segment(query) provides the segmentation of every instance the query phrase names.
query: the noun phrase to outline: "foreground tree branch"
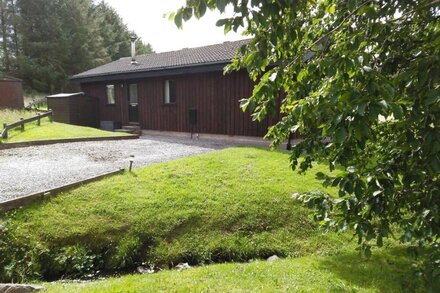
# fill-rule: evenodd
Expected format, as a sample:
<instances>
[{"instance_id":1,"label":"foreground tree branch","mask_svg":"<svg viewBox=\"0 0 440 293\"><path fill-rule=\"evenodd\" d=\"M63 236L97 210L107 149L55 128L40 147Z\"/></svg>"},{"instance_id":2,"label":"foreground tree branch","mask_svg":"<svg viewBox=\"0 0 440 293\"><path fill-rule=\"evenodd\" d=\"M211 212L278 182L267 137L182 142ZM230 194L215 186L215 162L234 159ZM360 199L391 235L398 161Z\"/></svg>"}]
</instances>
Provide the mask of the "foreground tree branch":
<instances>
[{"instance_id":1,"label":"foreground tree branch","mask_svg":"<svg viewBox=\"0 0 440 293\"><path fill-rule=\"evenodd\" d=\"M339 188L339 198L333 198L320 192L303 195L298 198L316 210L314 217L327 228L353 231L363 252L370 255L372 246L382 246L385 239L392 235L425 253L424 274L433 291L438 290L440 265L439 241L440 231L440 30L438 1L397 0L393 1L375 0L368 1L350 0L295 1L291 0L269 1L198 0L189 2L173 16L177 26L192 16L202 17L207 8L222 11L229 5L235 12L233 17L219 20L217 24L224 27L226 31L243 27L252 40L239 53L228 69L235 70L245 68L257 83L251 97L241 103L243 108L253 111L254 119L259 120L278 110L275 100L281 91L287 94L280 107L284 119L269 129L267 137L272 138L275 146L284 141L294 129L304 139L293 148L291 155L292 167L306 173L318 161L328 162L329 174L316 174L325 184Z\"/></svg>"}]
</instances>

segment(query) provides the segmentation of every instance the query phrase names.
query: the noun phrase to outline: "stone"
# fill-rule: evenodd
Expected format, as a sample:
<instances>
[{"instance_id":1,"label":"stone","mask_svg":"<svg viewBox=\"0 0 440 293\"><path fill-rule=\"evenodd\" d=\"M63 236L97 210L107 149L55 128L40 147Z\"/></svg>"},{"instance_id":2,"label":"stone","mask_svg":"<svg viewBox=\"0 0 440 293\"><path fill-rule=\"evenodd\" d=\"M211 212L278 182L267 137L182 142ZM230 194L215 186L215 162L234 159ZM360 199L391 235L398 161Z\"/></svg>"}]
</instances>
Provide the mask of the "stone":
<instances>
[{"instance_id":1,"label":"stone","mask_svg":"<svg viewBox=\"0 0 440 293\"><path fill-rule=\"evenodd\" d=\"M0 284L0 293L26 293L42 291L45 289L44 287L35 285L17 284Z\"/></svg>"},{"instance_id":2,"label":"stone","mask_svg":"<svg viewBox=\"0 0 440 293\"><path fill-rule=\"evenodd\" d=\"M178 270L184 270L189 269L192 267L187 263L179 263L175 268Z\"/></svg>"},{"instance_id":3,"label":"stone","mask_svg":"<svg viewBox=\"0 0 440 293\"><path fill-rule=\"evenodd\" d=\"M273 262L279 259L280 258L276 255L274 255L270 257L266 260L269 262Z\"/></svg>"},{"instance_id":4,"label":"stone","mask_svg":"<svg viewBox=\"0 0 440 293\"><path fill-rule=\"evenodd\" d=\"M154 270L152 269L147 268L142 266L138 266L137 268L137 272L141 274L150 274L154 273Z\"/></svg>"}]
</instances>

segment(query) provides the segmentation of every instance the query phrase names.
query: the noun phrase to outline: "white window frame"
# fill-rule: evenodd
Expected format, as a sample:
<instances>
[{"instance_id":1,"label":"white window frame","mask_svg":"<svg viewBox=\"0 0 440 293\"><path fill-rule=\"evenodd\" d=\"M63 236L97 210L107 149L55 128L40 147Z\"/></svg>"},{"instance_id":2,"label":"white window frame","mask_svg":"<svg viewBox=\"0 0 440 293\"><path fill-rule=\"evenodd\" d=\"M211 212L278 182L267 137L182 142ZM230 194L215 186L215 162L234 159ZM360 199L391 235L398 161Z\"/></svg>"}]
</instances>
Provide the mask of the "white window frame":
<instances>
[{"instance_id":1,"label":"white window frame","mask_svg":"<svg viewBox=\"0 0 440 293\"><path fill-rule=\"evenodd\" d=\"M110 84L106 85L106 91L107 103L108 105L112 105L116 104L115 89L115 85L113 84Z\"/></svg>"},{"instance_id":2,"label":"white window frame","mask_svg":"<svg viewBox=\"0 0 440 293\"><path fill-rule=\"evenodd\" d=\"M171 101L171 88L170 86L171 82L174 82L174 80L165 80L164 85L164 104L170 105L171 104L175 104L175 98L177 97L174 97L174 101ZM176 93L173 94L176 95Z\"/></svg>"}]
</instances>

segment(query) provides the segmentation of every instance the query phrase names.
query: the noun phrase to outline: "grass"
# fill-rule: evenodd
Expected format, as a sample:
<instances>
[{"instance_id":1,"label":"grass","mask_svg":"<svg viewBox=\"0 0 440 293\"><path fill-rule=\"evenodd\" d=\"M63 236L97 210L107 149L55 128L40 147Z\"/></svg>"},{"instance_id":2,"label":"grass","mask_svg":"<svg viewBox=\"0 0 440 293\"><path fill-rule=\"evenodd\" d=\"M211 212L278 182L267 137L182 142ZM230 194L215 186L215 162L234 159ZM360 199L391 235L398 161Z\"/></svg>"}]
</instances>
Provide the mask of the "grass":
<instances>
[{"instance_id":1,"label":"grass","mask_svg":"<svg viewBox=\"0 0 440 293\"><path fill-rule=\"evenodd\" d=\"M309 211L292 198L291 194L323 189L312 173L300 175L291 171L288 164L288 154L253 148L234 148L155 165L92 183L1 217L0 226L5 232L0 238L0 281L80 277L97 271L116 272L129 272L141 263L163 269L173 267L180 262L188 262L193 265L227 262L244 262L254 259L266 258L274 254L284 257L299 257L274 264L259 262L248 264L230 264L204 267L184 272L165 272L152 276L132 276L89 284L67 284L65 289L73 292L82 288L88 292L103 292L109 285L113 292L160 291L203 291L212 285L213 290L246 290L253 286L261 286L261 292L279 288L282 292L293 286L310 290L356 291L365 287L367 291L380 291L384 283L389 283L389 292L398 291L398 283L408 271L407 261L399 253L386 259L397 259L386 266L380 257L364 264L354 264L360 260L352 254L344 255L355 248L348 235L331 233L324 235L308 217ZM325 166L317 165L315 171L325 172ZM54 291L65 285L53 284ZM352 280L348 279L351 271L356 272ZM335 194L335 189L326 189L330 193ZM369 281L369 275L374 275L374 281ZM401 257L405 268L401 269ZM335 277L335 287L331 287Z\"/></svg>"},{"instance_id":2,"label":"grass","mask_svg":"<svg viewBox=\"0 0 440 293\"><path fill-rule=\"evenodd\" d=\"M151 166L89 184L0 217L0 266L0 281L45 280L81 277L101 271L109 273L120 272L131 273L139 264L166 270L154 275L132 275L87 283L45 283L50 292L154 292L158 291L191 292L211 291L234 292L254 291L267 292L279 291L326 292L403 292L410 288L421 288L411 273L410 259L406 257L401 247L377 250L370 260L359 257L354 250L355 245L349 241L350 235L330 233L324 235L308 217L309 211L292 198L291 194L323 189L312 173L300 175L291 171L288 164L288 154L253 148L233 148ZM192 265L208 265L182 272L166 271L180 262L188 262ZM228 262L246 262L257 259L264 259L274 254L288 259L273 262L257 261L249 263L210 264ZM325 172L325 166L317 165L315 171ZM336 190L327 188L328 193L335 194Z\"/></svg>"},{"instance_id":3,"label":"grass","mask_svg":"<svg viewBox=\"0 0 440 293\"><path fill-rule=\"evenodd\" d=\"M39 103L43 104L47 102L46 96L49 94L40 93L31 91L25 91L24 94L24 100L25 106L27 106L34 103Z\"/></svg>"},{"instance_id":4,"label":"grass","mask_svg":"<svg viewBox=\"0 0 440 293\"><path fill-rule=\"evenodd\" d=\"M26 124L26 130L23 132L19 129L11 131L7 140L2 140L2 142L10 143L17 142L22 142L42 140L64 139L79 138L104 137L121 136L130 135L125 133L105 131L99 129L54 122L50 123L47 119L43 119L40 127L33 123Z\"/></svg>"},{"instance_id":5,"label":"grass","mask_svg":"<svg viewBox=\"0 0 440 293\"><path fill-rule=\"evenodd\" d=\"M62 139L79 138L101 137L118 136L125 136L128 134L105 131L93 128L66 124L53 122L54 123L49 123L49 118L45 118L41 120L41 126L37 126L37 121L25 124L25 132L21 131L19 127L8 132L8 139L1 139L0 142L4 143L23 142L42 140ZM35 111L17 110L0 110L0 122L2 126L5 123L10 123L18 121L21 118L28 118L36 115Z\"/></svg>"},{"instance_id":6,"label":"grass","mask_svg":"<svg viewBox=\"0 0 440 293\"><path fill-rule=\"evenodd\" d=\"M284 256L300 256L314 253L323 254L336 251L344 241L333 236L322 236L308 216L306 210L291 198L292 193L309 191L322 188L319 182L315 180L313 174L301 175L291 172L288 163L288 154L249 148L235 148L151 166L86 185L52 199L18 211L2 219L8 221L8 229L19 244L24 237L31 246L50 250L50 265L38 272L47 278L58 277L66 273L67 267L57 263L56 256L68 254L73 258L84 258L85 263L88 255L101 260L101 264L92 263L90 267L106 270L132 269L140 262L147 262L152 265L166 267L182 262L197 264L228 261L244 261L257 257L265 258L273 254ZM318 170L324 171L324 166L318 166ZM331 241L323 241L332 237Z\"/></svg>"},{"instance_id":7,"label":"grass","mask_svg":"<svg viewBox=\"0 0 440 293\"><path fill-rule=\"evenodd\" d=\"M11 109L0 109L0 124L1 128L3 128L3 124L6 123L12 123L20 120L20 118L29 118L35 116L37 113L34 111L23 110Z\"/></svg>"},{"instance_id":8,"label":"grass","mask_svg":"<svg viewBox=\"0 0 440 293\"><path fill-rule=\"evenodd\" d=\"M213 265L181 271L165 271L150 275L132 275L85 283L49 283L43 284L48 293L53 292L87 292L91 293L104 292L401 292L416 291L416 285L406 277L410 274L410 264L403 251L394 249L386 251L379 251L369 260L359 258L357 254L353 252L335 256L310 256L292 259L288 258L270 263L263 261L255 261L250 263Z\"/></svg>"}]
</instances>

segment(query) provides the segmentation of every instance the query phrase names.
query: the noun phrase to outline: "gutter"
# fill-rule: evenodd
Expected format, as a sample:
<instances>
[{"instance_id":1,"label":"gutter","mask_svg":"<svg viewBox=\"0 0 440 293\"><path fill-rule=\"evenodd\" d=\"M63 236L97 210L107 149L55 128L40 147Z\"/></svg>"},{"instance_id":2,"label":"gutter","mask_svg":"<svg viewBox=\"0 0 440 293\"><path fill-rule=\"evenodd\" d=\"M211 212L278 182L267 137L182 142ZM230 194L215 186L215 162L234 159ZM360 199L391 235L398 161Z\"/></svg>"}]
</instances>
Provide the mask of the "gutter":
<instances>
[{"instance_id":1,"label":"gutter","mask_svg":"<svg viewBox=\"0 0 440 293\"><path fill-rule=\"evenodd\" d=\"M223 71L225 66L229 64L231 61L216 62L205 64L191 65L187 66L175 67L164 67L151 70L128 72L123 72L104 74L94 75L90 76L78 77L73 76L69 78L71 82L78 83L87 83L105 81L110 81L126 79L136 79L152 77L158 77L174 75L180 75L187 74L208 72L219 71Z\"/></svg>"}]
</instances>

